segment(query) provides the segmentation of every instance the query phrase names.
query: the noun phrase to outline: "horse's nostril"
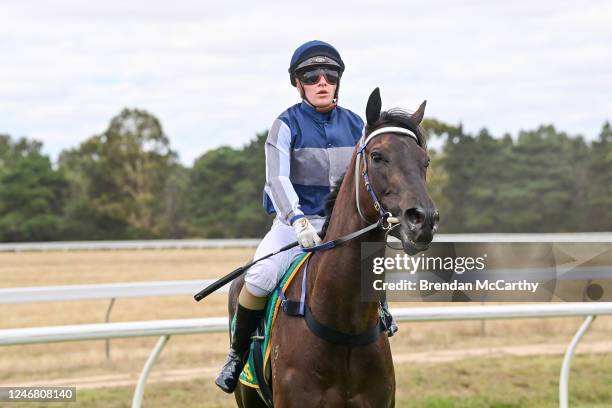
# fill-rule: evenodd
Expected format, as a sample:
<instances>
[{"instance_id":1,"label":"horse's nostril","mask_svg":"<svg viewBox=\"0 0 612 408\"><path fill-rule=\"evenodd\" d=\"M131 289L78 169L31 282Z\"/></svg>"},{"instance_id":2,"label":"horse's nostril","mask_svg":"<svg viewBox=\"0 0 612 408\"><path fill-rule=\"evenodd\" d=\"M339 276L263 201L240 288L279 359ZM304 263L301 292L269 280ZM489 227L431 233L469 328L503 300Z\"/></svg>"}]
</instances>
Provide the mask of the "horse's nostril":
<instances>
[{"instance_id":1,"label":"horse's nostril","mask_svg":"<svg viewBox=\"0 0 612 408\"><path fill-rule=\"evenodd\" d=\"M413 207L405 211L405 216L409 223L416 226L420 226L424 223L426 214L425 213L422 209L417 207Z\"/></svg>"}]
</instances>

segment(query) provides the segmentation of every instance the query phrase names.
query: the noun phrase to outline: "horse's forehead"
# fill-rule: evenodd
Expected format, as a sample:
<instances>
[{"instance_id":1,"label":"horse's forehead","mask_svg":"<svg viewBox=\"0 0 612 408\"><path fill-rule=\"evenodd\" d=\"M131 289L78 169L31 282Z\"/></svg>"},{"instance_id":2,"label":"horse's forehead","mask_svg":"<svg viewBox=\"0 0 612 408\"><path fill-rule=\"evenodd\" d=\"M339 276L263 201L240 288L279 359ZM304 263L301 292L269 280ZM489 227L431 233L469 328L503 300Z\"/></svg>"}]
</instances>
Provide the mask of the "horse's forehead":
<instances>
[{"instance_id":1,"label":"horse's forehead","mask_svg":"<svg viewBox=\"0 0 612 408\"><path fill-rule=\"evenodd\" d=\"M373 139L370 144L379 148L388 149L394 151L401 149L406 148L412 143L416 144L418 147L418 143L411 137L406 135L402 135L391 133L384 133L374 138Z\"/></svg>"}]
</instances>

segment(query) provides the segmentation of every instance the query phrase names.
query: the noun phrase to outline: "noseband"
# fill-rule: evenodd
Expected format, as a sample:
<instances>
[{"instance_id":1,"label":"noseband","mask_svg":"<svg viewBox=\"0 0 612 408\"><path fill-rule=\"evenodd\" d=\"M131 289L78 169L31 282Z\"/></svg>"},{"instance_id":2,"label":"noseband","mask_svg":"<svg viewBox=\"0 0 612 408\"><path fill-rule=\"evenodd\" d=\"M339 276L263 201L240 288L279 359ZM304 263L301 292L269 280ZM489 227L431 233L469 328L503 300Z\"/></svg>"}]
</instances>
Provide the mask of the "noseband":
<instances>
[{"instance_id":1,"label":"noseband","mask_svg":"<svg viewBox=\"0 0 612 408\"><path fill-rule=\"evenodd\" d=\"M357 153L355 164L355 186L356 204L359 215L364 222L371 225L371 222L365 218L360 207L359 196L359 177L356 175L359 174L360 159L363 155L363 169L361 173L363 177L364 183L367 190L379 215L379 222L383 222L383 229L390 229L392 224L398 224L399 220L383 208L374 191L370 183L368 175L367 157L365 157L365 148L375 137L385 133L397 133L407 135L415 140L419 144L418 139L414 132L404 128L396 127L384 127L371 132L366 139L365 130L363 135L360 139L359 149Z\"/></svg>"}]
</instances>

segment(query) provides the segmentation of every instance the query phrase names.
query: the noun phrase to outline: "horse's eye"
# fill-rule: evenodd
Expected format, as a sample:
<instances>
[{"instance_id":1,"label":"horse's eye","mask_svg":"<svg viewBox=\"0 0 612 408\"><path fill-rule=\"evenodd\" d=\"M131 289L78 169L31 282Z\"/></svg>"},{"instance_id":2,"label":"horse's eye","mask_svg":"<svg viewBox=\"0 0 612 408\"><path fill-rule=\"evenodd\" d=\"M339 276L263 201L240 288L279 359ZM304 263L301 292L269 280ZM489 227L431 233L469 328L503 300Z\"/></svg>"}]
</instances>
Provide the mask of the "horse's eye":
<instances>
[{"instance_id":1,"label":"horse's eye","mask_svg":"<svg viewBox=\"0 0 612 408\"><path fill-rule=\"evenodd\" d=\"M376 152L372 152L370 156L374 162L381 162L383 160L383 156L380 153Z\"/></svg>"},{"instance_id":2,"label":"horse's eye","mask_svg":"<svg viewBox=\"0 0 612 408\"><path fill-rule=\"evenodd\" d=\"M430 164L431 160L432 159L428 159L426 163L425 164L425 168L428 168Z\"/></svg>"}]
</instances>

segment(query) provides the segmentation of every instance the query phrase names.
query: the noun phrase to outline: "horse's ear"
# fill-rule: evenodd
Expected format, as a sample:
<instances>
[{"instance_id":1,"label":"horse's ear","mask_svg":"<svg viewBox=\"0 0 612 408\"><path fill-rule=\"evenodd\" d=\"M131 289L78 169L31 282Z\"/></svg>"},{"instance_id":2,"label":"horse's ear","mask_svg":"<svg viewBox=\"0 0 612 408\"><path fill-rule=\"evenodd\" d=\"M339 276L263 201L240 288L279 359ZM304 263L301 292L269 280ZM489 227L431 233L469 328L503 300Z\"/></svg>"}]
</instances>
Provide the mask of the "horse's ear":
<instances>
[{"instance_id":1,"label":"horse's ear","mask_svg":"<svg viewBox=\"0 0 612 408\"><path fill-rule=\"evenodd\" d=\"M415 122L417 125L421 123L424 117L424 115L426 104L426 100L422 102L422 103L417 110L413 113L411 117Z\"/></svg>"},{"instance_id":2,"label":"horse's ear","mask_svg":"<svg viewBox=\"0 0 612 408\"><path fill-rule=\"evenodd\" d=\"M366 117L368 125L372 125L377 122L380 116L381 106L382 106L379 88L377 86L373 91L369 97L366 108Z\"/></svg>"}]
</instances>

